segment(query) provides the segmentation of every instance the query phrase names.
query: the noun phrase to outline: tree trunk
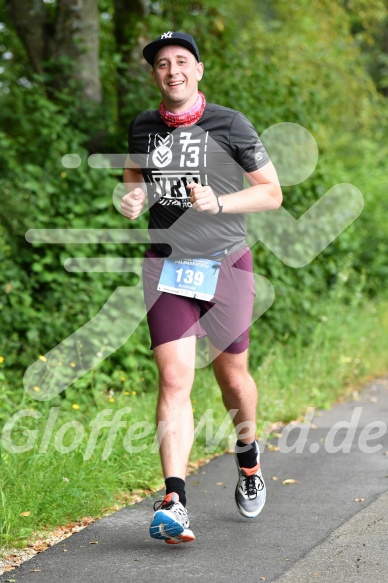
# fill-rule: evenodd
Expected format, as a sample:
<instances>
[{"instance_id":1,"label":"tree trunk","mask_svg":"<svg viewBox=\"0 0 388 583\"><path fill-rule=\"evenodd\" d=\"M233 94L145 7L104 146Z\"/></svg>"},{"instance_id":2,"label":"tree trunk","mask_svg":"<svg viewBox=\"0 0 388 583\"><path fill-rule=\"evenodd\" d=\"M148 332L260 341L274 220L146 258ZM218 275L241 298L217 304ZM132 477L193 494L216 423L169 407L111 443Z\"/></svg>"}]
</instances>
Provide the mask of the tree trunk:
<instances>
[{"instance_id":1,"label":"tree trunk","mask_svg":"<svg viewBox=\"0 0 388 583\"><path fill-rule=\"evenodd\" d=\"M46 8L42 0L7 0L7 7L11 21L17 32L27 52L31 64L35 72L42 74L44 67L45 37L44 32Z\"/></svg>"},{"instance_id":2,"label":"tree trunk","mask_svg":"<svg viewBox=\"0 0 388 583\"><path fill-rule=\"evenodd\" d=\"M93 102L99 104L102 100L102 91L99 70L99 19L98 0L58 0L55 40L53 52L59 63L63 63L66 74L61 84L71 85L79 88L82 104Z\"/></svg>"},{"instance_id":3,"label":"tree trunk","mask_svg":"<svg viewBox=\"0 0 388 583\"><path fill-rule=\"evenodd\" d=\"M98 0L58 0L56 9L55 22L50 23L48 19L50 7L41 0L7 0L7 7L11 21L26 49L31 64L35 72L40 74L49 73L50 80L46 80L48 85L56 89L69 87L79 99L81 105L100 104L102 100L102 93L99 69L99 19Z\"/></svg>"},{"instance_id":4,"label":"tree trunk","mask_svg":"<svg viewBox=\"0 0 388 583\"><path fill-rule=\"evenodd\" d=\"M121 65L117 71L117 92L118 116L119 120L128 122L125 112L127 105L127 99L128 87L131 82L131 71L134 61L140 61L142 57L141 53L137 54L138 45L139 27L147 13L147 4L146 0L114 0L114 26L117 52L121 55Z\"/></svg>"}]
</instances>

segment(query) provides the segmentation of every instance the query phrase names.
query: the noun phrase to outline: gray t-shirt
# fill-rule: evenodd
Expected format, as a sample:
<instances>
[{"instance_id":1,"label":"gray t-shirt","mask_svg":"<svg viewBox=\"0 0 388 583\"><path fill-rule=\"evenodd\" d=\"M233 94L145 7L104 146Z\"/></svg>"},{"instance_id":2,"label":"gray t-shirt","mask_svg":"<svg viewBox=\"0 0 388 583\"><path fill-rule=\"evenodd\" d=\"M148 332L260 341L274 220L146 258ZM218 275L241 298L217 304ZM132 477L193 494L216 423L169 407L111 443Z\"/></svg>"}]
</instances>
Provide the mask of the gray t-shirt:
<instances>
[{"instance_id":1,"label":"gray t-shirt","mask_svg":"<svg viewBox=\"0 0 388 583\"><path fill-rule=\"evenodd\" d=\"M208 103L203 115L196 124L188 127L171 128L162 121L158 111L147 111L137 116L131 123L129 129L129 153L140 165L147 189L150 210L149 231L153 249L161 256L183 257L207 257L222 251L231 251L244 244L246 236L246 223L244 214L210 214L192 209L189 198L190 192L185 186L192 181L211 186L216 195L225 195L243 190L243 172L252 172L268 163L269 158L253 126L242 113L222 106Z\"/></svg>"}]
</instances>

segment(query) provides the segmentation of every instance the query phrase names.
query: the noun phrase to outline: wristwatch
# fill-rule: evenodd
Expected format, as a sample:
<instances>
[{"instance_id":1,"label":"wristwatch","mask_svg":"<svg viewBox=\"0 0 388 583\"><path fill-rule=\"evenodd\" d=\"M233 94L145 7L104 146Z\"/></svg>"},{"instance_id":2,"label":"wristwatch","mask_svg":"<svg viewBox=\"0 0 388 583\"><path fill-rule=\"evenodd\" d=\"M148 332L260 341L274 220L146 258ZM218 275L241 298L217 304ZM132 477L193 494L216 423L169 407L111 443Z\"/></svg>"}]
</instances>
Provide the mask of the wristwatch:
<instances>
[{"instance_id":1,"label":"wristwatch","mask_svg":"<svg viewBox=\"0 0 388 583\"><path fill-rule=\"evenodd\" d=\"M218 214L223 212L223 202L221 196L218 196L216 197L217 199L219 209Z\"/></svg>"}]
</instances>

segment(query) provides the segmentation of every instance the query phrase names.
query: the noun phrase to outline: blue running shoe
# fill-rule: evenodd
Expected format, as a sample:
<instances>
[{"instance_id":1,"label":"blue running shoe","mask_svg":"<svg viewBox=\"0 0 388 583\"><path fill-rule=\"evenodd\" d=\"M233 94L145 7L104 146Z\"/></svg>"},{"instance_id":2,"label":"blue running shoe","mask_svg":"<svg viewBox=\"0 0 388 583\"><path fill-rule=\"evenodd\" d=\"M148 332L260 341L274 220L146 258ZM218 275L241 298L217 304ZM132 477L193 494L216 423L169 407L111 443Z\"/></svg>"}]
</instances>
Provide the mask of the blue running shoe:
<instances>
[{"instance_id":1,"label":"blue running shoe","mask_svg":"<svg viewBox=\"0 0 388 583\"><path fill-rule=\"evenodd\" d=\"M155 502L154 507L155 513L151 522L149 531L152 538L163 540L168 544L179 544L183 542L190 542L196 539L189 527L189 520L187 510L179 501L179 497L177 493L173 492L165 496L163 500Z\"/></svg>"}]
</instances>

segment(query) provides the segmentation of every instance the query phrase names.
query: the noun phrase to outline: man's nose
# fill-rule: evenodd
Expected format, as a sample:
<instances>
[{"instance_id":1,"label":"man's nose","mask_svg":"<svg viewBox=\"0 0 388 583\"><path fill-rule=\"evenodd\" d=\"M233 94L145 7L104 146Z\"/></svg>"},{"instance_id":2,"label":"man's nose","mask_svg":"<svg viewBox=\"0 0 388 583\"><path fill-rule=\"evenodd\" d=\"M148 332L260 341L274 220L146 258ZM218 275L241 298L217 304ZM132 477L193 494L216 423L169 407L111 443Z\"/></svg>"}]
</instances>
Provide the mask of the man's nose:
<instances>
[{"instance_id":1,"label":"man's nose","mask_svg":"<svg viewBox=\"0 0 388 583\"><path fill-rule=\"evenodd\" d=\"M169 74L172 76L176 75L178 73L179 69L177 64L175 63L171 63L169 69Z\"/></svg>"}]
</instances>

